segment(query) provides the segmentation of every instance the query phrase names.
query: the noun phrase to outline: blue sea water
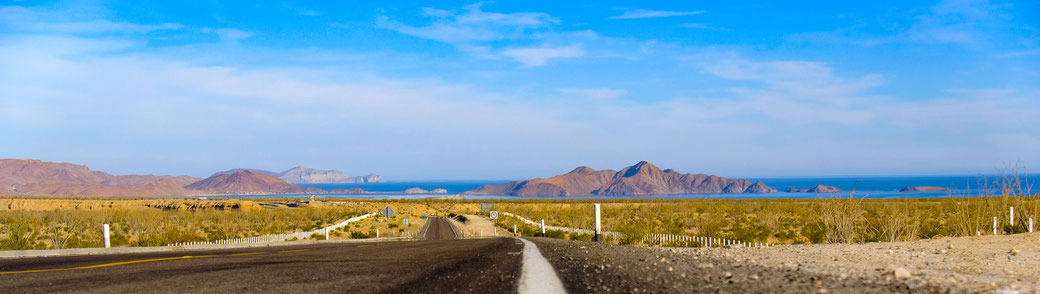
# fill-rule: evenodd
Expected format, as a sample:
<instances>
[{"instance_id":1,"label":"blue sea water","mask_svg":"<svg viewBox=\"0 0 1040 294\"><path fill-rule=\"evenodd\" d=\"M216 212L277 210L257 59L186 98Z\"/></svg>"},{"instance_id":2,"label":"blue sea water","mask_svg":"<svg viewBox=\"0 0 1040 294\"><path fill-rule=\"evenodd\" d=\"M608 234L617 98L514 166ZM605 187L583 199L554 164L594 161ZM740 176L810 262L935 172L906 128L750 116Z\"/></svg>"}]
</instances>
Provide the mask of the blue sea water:
<instances>
[{"instance_id":1,"label":"blue sea water","mask_svg":"<svg viewBox=\"0 0 1040 294\"><path fill-rule=\"evenodd\" d=\"M989 176L915 176L893 177L831 177L809 178L758 178L749 180L756 181L760 180L782 192L759 194L701 194L679 195L639 196L568 196L567 199L641 198L675 199L698 198L737 199L772 198L789 198L800 199L848 197L855 188L853 196L859 198L919 198L955 196L960 197L984 196L998 191L1003 178L995 175ZM322 195L366 199L420 199L424 198L453 196L486 185L504 183L508 181L402 181L394 182L350 184L301 184L300 186L324 189L345 189L362 188L370 194L328 194ZM841 193L793 193L783 192L790 188L810 188L818 184L833 186L846 191ZM1019 176L1024 188L1031 194L1035 195L1040 187L1040 174L1029 174ZM907 186L934 186L951 188L951 192L922 192L908 193L898 191ZM417 187L425 190L446 189L448 194L402 194L404 190ZM480 196L462 195L468 199L532 199L528 197L504 196ZM310 195L289 195L267 195L271 197L297 197Z\"/></svg>"}]
</instances>

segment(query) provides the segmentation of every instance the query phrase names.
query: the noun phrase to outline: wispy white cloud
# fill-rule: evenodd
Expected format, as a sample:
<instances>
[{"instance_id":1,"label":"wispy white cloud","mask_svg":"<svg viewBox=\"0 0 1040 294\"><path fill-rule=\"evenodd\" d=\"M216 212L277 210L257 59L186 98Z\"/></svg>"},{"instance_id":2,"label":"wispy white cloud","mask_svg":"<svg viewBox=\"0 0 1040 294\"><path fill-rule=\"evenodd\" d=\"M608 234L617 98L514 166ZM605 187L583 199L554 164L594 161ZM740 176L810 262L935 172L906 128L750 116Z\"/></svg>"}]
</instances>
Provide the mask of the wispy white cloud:
<instances>
[{"instance_id":1,"label":"wispy white cloud","mask_svg":"<svg viewBox=\"0 0 1040 294\"><path fill-rule=\"evenodd\" d=\"M1040 110L1040 101L1031 101L1030 95L1010 89L975 89L955 88L947 89L945 95L924 99L909 99L873 94L869 92L885 83L885 76L878 74L867 74L856 76L845 76L836 74L830 65L820 62L795 60L773 61L753 61L734 55L714 55L700 59L697 64L706 72L723 79L729 80L759 82L765 87L744 86L731 88L732 93L744 99L740 102L721 103L720 113L734 114L740 111L751 111L765 115L776 121L799 124L837 123L856 126L877 125L891 125L903 128L951 131L1035 123L1040 124L1040 118L1028 117L1027 111Z\"/></svg>"},{"instance_id":2,"label":"wispy white cloud","mask_svg":"<svg viewBox=\"0 0 1040 294\"><path fill-rule=\"evenodd\" d=\"M557 44L561 41L553 39L567 39L569 43L574 43L574 39L587 38L588 34L581 32L569 35L574 38L561 38L559 33L547 34L551 26L561 23L559 19L542 12L522 12L506 13L490 12L482 10L483 3L476 3L464 7L460 10L445 10L427 7L422 9L421 15L434 19L430 24L417 26L392 20L387 16L379 17L378 22L382 27L416 37L449 43L454 45L461 51L476 57L491 59L509 59L517 61L524 67L546 66L551 59L582 57L586 55L586 51L575 45L560 48ZM537 46L523 47L502 45L505 40L526 43L541 44Z\"/></svg>"},{"instance_id":3,"label":"wispy white cloud","mask_svg":"<svg viewBox=\"0 0 1040 294\"><path fill-rule=\"evenodd\" d=\"M255 35L255 33L233 28L222 28L218 29L204 29L203 32L211 32L217 34L221 40L228 41L235 41L249 38Z\"/></svg>"},{"instance_id":4,"label":"wispy white cloud","mask_svg":"<svg viewBox=\"0 0 1040 294\"><path fill-rule=\"evenodd\" d=\"M703 14L708 12L704 10L690 11L666 11L652 10L637 9L626 11L619 15L609 17L609 19L617 20L628 19L660 18L665 17L683 16Z\"/></svg>"},{"instance_id":5,"label":"wispy white cloud","mask_svg":"<svg viewBox=\"0 0 1040 294\"><path fill-rule=\"evenodd\" d=\"M459 43L480 42L521 38L534 31L561 21L545 13L533 12L501 13L482 11L482 2L464 7L461 12L427 8L422 9L422 15L435 19L431 24L424 26L414 26L392 20L387 16L380 17L379 22L383 27L409 35L427 39L453 43Z\"/></svg>"},{"instance_id":6,"label":"wispy white cloud","mask_svg":"<svg viewBox=\"0 0 1040 294\"><path fill-rule=\"evenodd\" d=\"M567 47L548 48L544 47L536 48L519 48L509 49L502 52L503 55L510 57L521 63L526 67L545 66L550 59L573 58L585 56L586 52L578 47L573 46Z\"/></svg>"},{"instance_id":7,"label":"wispy white cloud","mask_svg":"<svg viewBox=\"0 0 1040 294\"><path fill-rule=\"evenodd\" d=\"M869 27L863 24L827 31L798 33L789 35L787 39L795 41L805 41L821 43L838 43L853 44L863 46L874 46L897 43L946 44L955 44L973 46L984 42L991 37L987 35L993 31L1008 30L999 24L1008 18L1006 14L1007 6L992 4L985 0L944 0L929 8L926 12L915 15L902 27L894 29L888 34L875 32L866 34L859 31Z\"/></svg>"},{"instance_id":8,"label":"wispy white cloud","mask_svg":"<svg viewBox=\"0 0 1040 294\"><path fill-rule=\"evenodd\" d=\"M1036 56L1040 55L1040 49L1029 49L1025 50L1021 50L1009 52L1002 55L1002 56L1007 57L1027 57Z\"/></svg>"},{"instance_id":9,"label":"wispy white cloud","mask_svg":"<svg viewBox=\"0 0 1040 294\"><path fill-rule=\"evenodd\" d=\"M0 6L0 24L6 27L24 32L41 33L76 34L93 34L114 33L135 34L148 33L158 31L183 29L183 25L175 23L145 24L122 22L93 18L81 19L68 17L66 12L60 11L50 11L14 6Z\"/></svg>"},{"instance_id":10,"label":"wispy white cloud","mask_svg":"<svg viewBox=\"0 0 1040 294\"><path fill-rule=\"evenodd\" d=\"M988 0L944 0L930 8L929 13L918 15L910 28L905 32L905 38L910 41L924 43L952 43L968 45L976 43L987 37L981 32L981 27L996 19L1003 9L1003 6L990 4Z\"/></svg>"},{"instance_id":11,"label":"wispy white cloud","mask_svg":"<svg viewBox=\"0 0 1040 294\"><path fill-rule=\"evenodd\" d=\"M314 17L322 15L320 11L306 8L298 6L286 4L283 4L282 7L292 11L299 15Z\"/></svg>"},{"instance_id":12,"label":"wispy white cloud","mask_svg":"<svg viewBox=\"0 0 1040 294\"><path fill-rule=\"evenodd\" d=\"M617 98L625 95L629 93L629 91L624 89L604 88L563 88L559 91L564 94L584 97L599 100L608 100Z\"/></svg>"}]
</instances>

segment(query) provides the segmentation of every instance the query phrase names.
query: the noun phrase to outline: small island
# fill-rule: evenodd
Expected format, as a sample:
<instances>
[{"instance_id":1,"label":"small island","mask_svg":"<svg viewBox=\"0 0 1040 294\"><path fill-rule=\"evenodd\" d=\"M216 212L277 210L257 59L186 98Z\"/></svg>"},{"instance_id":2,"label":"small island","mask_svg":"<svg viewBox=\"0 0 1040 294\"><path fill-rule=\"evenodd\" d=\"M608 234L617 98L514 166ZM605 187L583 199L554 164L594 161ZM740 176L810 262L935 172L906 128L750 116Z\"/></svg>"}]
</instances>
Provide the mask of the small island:
<instances>
[{"instance_id":1,"label":"small island","mask_svg":"<svg viewBox=\"0 0 1040 294\"><path fill-rule=\"evenodd\" d=\"M843 192L843 190L832 186L828 186L820 184L816 186L811 188L791 188L785 191L791 193L799 193L797 192L806 193L832 193Z\"/></svg>"},{"instance_id":2,"label":"small island","mask_svg":"<svg viewBox=\"0 0 1040 294\"><path fill-rule=\"evenodd\" d=\"M900 190L900 192L947 192L951 189L947 187L927 186L909 186Z\"/></svg>"}]
</instances>

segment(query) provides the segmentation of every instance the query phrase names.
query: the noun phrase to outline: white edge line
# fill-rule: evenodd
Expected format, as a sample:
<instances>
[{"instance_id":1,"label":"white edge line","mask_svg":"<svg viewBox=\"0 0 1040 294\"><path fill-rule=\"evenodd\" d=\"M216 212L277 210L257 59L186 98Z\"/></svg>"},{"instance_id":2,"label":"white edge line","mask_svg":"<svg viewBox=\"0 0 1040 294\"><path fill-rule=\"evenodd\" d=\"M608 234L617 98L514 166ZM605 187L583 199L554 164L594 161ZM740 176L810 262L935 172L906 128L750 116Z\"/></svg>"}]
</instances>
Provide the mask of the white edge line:
<instances>
[{"instance_id":1,"label":"white edge line","mask_svg":"<svg viewBox=\"0 0 1040 294\"><path fill-rule=\"evenodd\" d=\"M520 238L515 238L524 244L521 273L518 288L518 294L534 294L567 293L551 264L544 258L535 244L527 240Z\"/></svg>"}]
</instances>

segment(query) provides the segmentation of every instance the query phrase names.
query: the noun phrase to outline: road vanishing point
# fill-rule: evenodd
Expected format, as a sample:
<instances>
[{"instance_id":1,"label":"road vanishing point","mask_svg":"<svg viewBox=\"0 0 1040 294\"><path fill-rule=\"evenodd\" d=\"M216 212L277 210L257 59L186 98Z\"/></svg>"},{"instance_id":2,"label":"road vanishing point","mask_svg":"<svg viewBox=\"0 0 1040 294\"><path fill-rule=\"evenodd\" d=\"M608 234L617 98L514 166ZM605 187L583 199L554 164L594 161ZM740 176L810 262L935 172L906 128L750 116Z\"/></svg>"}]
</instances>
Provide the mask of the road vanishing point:
<instances>
[{"instance_id":1,"label":"road vanishing point","mask_svg":"<svg viewBox=\"0 0 1040 294\"><path fill-rule=\"evenodd\" d=\"M647 248L555 239L502 237L460 239L448 219L433 218L427 223L423 240L398 241L342 242L333 241L294 245L225 249L190 249L143 253L14 258L0 259L0 293L524 293L821 293L820 289L829 289L831 293L919 293L944 292L939 288L911 287L897 281L888 282L850 278L837 275L774 269L727 259L696 258L693 251L659 248Z\"/></svg>"}]
</instances>

